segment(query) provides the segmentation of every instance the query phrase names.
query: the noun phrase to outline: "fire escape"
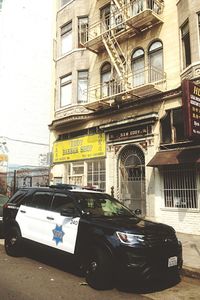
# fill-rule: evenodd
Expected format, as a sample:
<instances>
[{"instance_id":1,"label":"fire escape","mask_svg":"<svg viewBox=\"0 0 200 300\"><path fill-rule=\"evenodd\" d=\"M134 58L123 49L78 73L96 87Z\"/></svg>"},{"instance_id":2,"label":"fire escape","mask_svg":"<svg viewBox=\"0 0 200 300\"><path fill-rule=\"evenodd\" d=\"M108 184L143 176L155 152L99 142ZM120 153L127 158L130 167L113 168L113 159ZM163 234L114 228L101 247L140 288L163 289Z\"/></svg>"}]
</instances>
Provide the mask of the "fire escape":
<instances>
[{"instance_id":1,"label":"fire escape","mask_svg":"<svg viewBox=\"0 0 200 300\"><path fill-rule=\"evenodd\" d=\"M99 54L106 51L109 55L110 61L115 71L115 75L113 79L107 82L100 83L99 85L91 86L89 92L89 103L88 107L94 110L105 104L110 105L117 100L136 99L141 98L148 94L149 95L159 93L163 87L163 83L165 82L165 76L164 72L155 78L158 83L162 83L162 88L158 85L149 81L149 72L148 68L141 71L141 74L136 76L141 76L148 78L141 84L134 84L133 76L131 68L130 58L127 60L127 52L123 50L121 46L123 42L147 30L158 24L163 23L161 16L163 11L163 0L110 0L109 11L102 13L99 21L96 22L96 17L91 21L89 26L85 32L87 37L83 43L86 48L98 55ZM101 0L97 0L98 4L102 1Z\"/></svg>"}]
</instances>

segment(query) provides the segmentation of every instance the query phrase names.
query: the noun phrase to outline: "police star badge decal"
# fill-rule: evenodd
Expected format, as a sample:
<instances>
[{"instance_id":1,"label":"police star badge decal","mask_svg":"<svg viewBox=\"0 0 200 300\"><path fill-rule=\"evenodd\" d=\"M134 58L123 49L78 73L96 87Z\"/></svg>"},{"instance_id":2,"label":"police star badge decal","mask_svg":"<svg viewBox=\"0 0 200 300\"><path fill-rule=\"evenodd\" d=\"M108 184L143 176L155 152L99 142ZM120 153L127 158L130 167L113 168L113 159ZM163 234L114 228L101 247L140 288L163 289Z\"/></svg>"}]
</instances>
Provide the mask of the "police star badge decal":
<instances>
[{"instance_id":1,"label":"police star badge decal","mask_svg":"<svg viewBox=\"0 0 200 300\"><path fill-rule=\"evenodd\" d=\"M65 233L64 233L62 229L62 225L60 226L58 226L57 223L55 229L52 230L53 234L53 239L56 243L57 246L59 242L63 243L63 237Z\"/></svg>"}]
</instances>

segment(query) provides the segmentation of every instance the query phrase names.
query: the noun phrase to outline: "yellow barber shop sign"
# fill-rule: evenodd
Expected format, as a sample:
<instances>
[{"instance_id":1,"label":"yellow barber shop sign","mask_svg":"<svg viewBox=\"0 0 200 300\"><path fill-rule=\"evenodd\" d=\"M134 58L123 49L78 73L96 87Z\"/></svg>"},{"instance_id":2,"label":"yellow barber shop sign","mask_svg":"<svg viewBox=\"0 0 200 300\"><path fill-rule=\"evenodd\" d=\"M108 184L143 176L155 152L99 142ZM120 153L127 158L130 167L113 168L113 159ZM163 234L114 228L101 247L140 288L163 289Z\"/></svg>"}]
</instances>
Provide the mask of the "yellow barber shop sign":
<instances>
[{"instance_id":1,"label":"yellow barber shop sign","mask_svg":"<svg viewBox=\"0 0 200 300\"><path fill-rule=\"evenodd\" d=\"M101 157L105 156L106 152L105 134L96 134L94 135L90 135L64 141L60 141L55 143L53 149L53 162L56 163L69 161L82 160L94 158Z\"/></svg>"}]
</instances>

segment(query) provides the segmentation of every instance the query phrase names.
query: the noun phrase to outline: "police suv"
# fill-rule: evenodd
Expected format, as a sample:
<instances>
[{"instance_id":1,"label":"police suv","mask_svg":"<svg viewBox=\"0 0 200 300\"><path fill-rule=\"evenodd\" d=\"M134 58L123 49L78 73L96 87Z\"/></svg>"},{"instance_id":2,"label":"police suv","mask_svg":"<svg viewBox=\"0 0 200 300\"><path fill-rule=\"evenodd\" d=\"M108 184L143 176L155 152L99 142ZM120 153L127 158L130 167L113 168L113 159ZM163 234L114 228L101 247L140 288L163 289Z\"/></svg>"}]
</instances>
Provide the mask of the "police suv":
<instances>
[{"instance_id":1,"label":"police suv","mask_svg":"<svg viewBox=\"0 0 200 300\"><path fill-rule=\"evenodd\" d=\"M87 283L92 287L98 289L106 289L112 286L114 280L126 280L134 282L141 280L149 280L164 277L178 277L182 264L182 248L181 244L177 239L174 229L172 227L159 223L153 222L140 218L121 203L109 195L98 191L82 189L75 186L67 185L61 185L45 188L21 188L14 195L4 206L3 211L3 216L5 239L5 249L7 254L13 256L18 256L22 255L23 246L25 241L33 242L37 245L41 244L65 253L71 254L81 266L84 271Z\"/></svg>"}]
</instances>

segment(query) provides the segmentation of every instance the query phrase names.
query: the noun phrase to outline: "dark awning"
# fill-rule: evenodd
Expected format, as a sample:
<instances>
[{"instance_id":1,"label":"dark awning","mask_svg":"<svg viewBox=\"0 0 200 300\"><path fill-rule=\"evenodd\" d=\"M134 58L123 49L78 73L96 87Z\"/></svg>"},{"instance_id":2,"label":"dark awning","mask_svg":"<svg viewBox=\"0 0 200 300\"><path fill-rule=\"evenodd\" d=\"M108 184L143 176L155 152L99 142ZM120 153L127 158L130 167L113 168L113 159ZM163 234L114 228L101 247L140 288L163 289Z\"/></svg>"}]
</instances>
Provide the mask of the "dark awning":
<instances>
[{"instance_id":1,"label":"dark awning","mask_svg":"<svg viewBox=\"0 0 200 300\"><path fill-rule=\"evenodd\" d=\"M192 164L196 163L200 163L200 148L194 148L196 149L191 149L173 150L161 151L157 152L147 165L147 166L156 167L167 165L187 164L192 163Z\"/></svg>"}]
</instances>

